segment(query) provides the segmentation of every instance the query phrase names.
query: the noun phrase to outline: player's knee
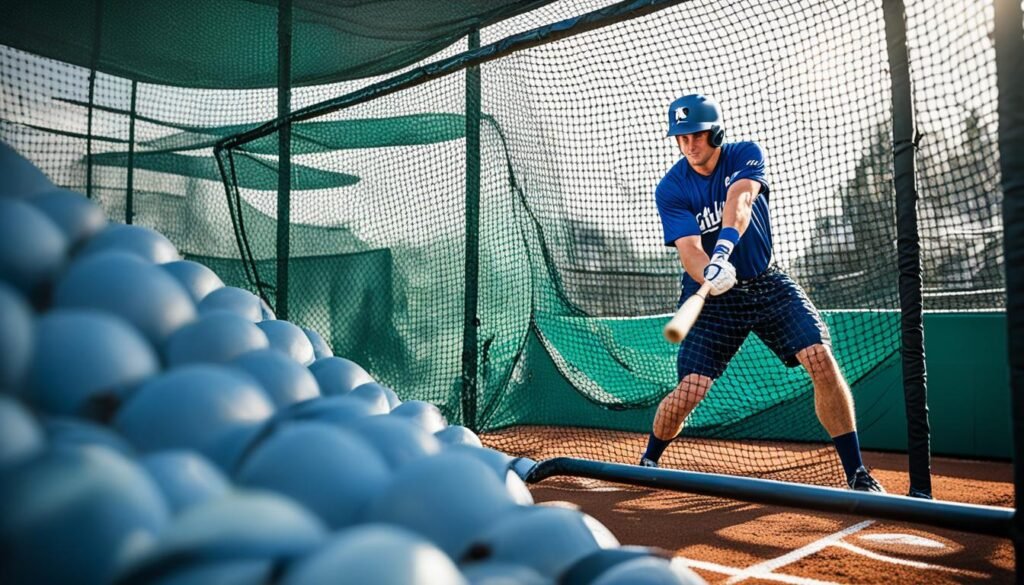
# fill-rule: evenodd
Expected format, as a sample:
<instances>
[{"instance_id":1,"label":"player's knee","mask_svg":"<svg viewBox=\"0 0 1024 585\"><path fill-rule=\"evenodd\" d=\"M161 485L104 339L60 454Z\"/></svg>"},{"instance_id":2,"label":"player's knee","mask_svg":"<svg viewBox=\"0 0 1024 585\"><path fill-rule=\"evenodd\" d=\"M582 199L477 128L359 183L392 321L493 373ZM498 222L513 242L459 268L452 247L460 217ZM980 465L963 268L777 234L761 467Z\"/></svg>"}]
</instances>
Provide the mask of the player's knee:
<instances>
[{"instance_id":1,"label":"player's knee","mask_svg":"<svg viewBox=\"0 0 1024 585\"><path fill-rule=\"evenodd\" d=\"M805 348L798 353L798 357L805 359L811 359L815 358L824 359L831 357L831 353L828 347L820 343L816 343Z\"/></svg>"},{"instance_id":2,"label":"player's knee","mask_svg":"<svg viewBox=\"0 0 1024 585\"><path fill-rule=\"evenodd\" d=\"M813 374L817 371L823 371L835 369L835 362L829 347L823 344L814 344L800 351L797 355L798 360Z\"/></svg>"},{"instance_id":3,"label":"player's knee","mask_svg":"<svg viewBox=\"0 0 1024 585\"><path fill-rule=\"evenodd\" d=\"M823 344L815 344L804 349L798 355L798 359L805 367L817 386L821 384L829 386L842 384L842 375L829 347Z\"/></svg>"},{"instance_id":4,"label":"player's knee","mask_svg":"<svg viewBox=\"0 0 1024 585\"><path fill-rule=\"evenodd\" d=\"M683 378L672 393L678 401L691 408L695 407L706 395L712 383L712 379L706 376L695 374L689 374Z\"/></svg>"}]
</instances>

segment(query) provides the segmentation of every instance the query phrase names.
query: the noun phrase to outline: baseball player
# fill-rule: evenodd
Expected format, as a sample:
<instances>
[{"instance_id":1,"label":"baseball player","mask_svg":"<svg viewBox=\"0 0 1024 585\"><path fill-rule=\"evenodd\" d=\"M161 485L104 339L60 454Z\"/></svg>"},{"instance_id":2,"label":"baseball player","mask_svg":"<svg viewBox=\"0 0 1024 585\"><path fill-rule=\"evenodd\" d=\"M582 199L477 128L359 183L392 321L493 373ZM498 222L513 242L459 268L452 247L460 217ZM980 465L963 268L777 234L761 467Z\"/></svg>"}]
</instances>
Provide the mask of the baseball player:
<instances>
[{"instance_id":1,"label":"baseball player","mask_svg":"<svg viewBox=\"0 0 1024 585\"><path fill-rule=\"evenodd\" d=\"M833 441L851 490L884 492L862 463L852 396L832 354L830 335L814 305L794 281L772 264L772 240L769 210L769 188L762 149L754 142L725 143L721 109L713 99L702 95L685 95L670 104L668 136L674 136L683 156L660 181L655 194L666 245L677 249L684 271L680 304L708 281L711 293L700 316L681 345L677 358L678 386L660 402L647 448L639 465L654 467L668 444L680 434L686 417L703 399L751 330L789 367L803 365L813 380L816 414Z\"/></svg>"}]
</instances>

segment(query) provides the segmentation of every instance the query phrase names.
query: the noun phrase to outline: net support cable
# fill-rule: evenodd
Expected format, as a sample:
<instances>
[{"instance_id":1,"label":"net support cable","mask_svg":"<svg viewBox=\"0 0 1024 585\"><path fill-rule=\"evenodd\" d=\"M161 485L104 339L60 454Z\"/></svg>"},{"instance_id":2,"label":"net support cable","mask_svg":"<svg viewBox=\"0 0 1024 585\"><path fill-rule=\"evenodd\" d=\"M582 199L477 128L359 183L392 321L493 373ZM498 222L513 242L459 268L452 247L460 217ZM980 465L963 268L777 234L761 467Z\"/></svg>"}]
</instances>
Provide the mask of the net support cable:
<instances>
[{"instance_id":1,"label":"net support cable","mask_svg":"<svg viewBox=\"0 0 1024 585\"><path fill-rule=\"evenodd\" d=\"M1016 519L1015 509L990 506L945 502L888 494L873 493L771 480L719 474L646 467L573 458L559 457L535 463L525 458L513 461L512 469L530 484L558 476L567 476L600 480L638 486L676 491L757 503L856 515L896 521L908 522L1010 539Z\"/></svg>"},{"instance_id":2,"label":"net support cable","mask_svg":"<svg viewBox=\"0 0 1024 585\"><path fill-rule=\"evenodd\" d=\"M245 230L244 214L242 212L243 207L241 194L237 188L228 188L228 208L234 236L240 256L243 260L241 264L248 282L255 286L261 298L270 303L266 288L271 285L260 278L255 257L250 246L250 241ZM232 185L236 185L238 180L233 155L229 154L225 160L217 156L218 171L224 176L230 176L233 181Z\"/></svg>"},{"instance_id":3,"label":"net support cable","mask_svg":"<svg viewBox=\"0 0 1024 585\"><path fill-rule=\"evenodd\" d=\"M931 496L930 459L930 433L928 415L924 339L921 259L917 209L918 197L916 182L916 151L919 138L914 123L913 90L910 75L904 0L885 0L883 7L892 90L893 135L893 178L895 197L898 267L898 290L901 313L901 346L902 370L907 426L910 487L911 494Z\"/></svg>"},{"instance_id":4,"label":"net support cable","mask_svg":"<svg viewBox=\"0 0 1024 585\"><path fill-rule=\"evenodd\" d=\"M1015 507L1020 510L1024 503L1024 412L1024 14L1019 0L995 0L995 49L998 93L999 147L1001 179L1003 194L1003 222L1005 270L1007 298L1006 302L1008 351L1012 413ZM1024 518L1016 516L1014 523L1014 537L1016 573L1018 581L1024 577Z\"/></svg>"}]
</instances>

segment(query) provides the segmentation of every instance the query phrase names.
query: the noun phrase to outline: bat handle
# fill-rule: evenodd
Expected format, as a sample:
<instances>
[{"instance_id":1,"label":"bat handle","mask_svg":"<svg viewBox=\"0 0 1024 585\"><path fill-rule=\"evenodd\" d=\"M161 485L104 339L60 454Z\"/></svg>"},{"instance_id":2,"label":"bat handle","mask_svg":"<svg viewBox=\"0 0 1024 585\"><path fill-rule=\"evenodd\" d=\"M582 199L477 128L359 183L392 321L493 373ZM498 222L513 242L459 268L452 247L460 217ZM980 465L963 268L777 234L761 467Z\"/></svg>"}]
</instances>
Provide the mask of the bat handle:
<instances>
[{"instance_id":1,"label":"bat handle","mask_svg":"<svg viewBox=\"0 0 1024 585\"><path fill-rule=\"evenodd\" d=\"M709 281L705 281L698 290L695 294L699 296L703 299L706 299L711 289L711 285Z\"/></svg>"}]
</instances>

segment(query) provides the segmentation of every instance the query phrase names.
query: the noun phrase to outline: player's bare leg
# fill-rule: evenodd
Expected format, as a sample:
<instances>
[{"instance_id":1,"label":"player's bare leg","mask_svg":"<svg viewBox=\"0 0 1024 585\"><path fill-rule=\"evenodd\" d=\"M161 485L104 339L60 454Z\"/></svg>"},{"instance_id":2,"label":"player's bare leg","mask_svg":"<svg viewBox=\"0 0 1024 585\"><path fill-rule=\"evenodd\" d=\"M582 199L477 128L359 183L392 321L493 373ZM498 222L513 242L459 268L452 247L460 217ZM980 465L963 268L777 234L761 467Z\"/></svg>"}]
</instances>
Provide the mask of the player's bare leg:
<instances>
[{"instance_id":1,"label":"player's bare leg","mask_svg":"<svg viewBox=\"0 0 1024 585\"><path fill-rule=\"evenodd\" d=\"M696 374L689 374L678 384L676 388L661 401L654 420L652 434L648 447L641 460L641 465L650 466L656 466L657 462L668 443L680 434L687 417L706 395L712 383L712 378Z\"/></svg>"},{"instance_id":2,"label":"player's bare leg","mask_svg":"<svg viewBox=\"0 0 1024 585\"><path fill-rule=\"evenodd\" d=\"M706 395L712 383L711 378L695 374L689 374L680 382L674 390L663 399L659 405L653 424L653 434L661 440L669 441L675 438L681 431L686 418Z\"/></svg>"},{"instance_id":3,"label":"player's bare leg","mask_svg":"<svg viewBox=\"0 0 1024 585\"><path fill-rule=\"evenodd\" d=\"M814 385L816 413L821 423L832 438L846 473L848 485L854 490L884 492L884 490L870 475L862 462L855 420L853 397L847 384L830 349L821 343L806 348L797 354L797 358L810 375Z\"/></svg>"},{"instance_id":4,"label":"player's bare leg","mask_svg":"<svg viewBox=\"0 0 1024 585\"><path fill-rule=\"evenodd\" d=\"M853 398L848 386L840 371L837 363L828 347L817 343L799 352L796 357L810 375L813 381L815 397L815 411L820 421L831 437L847 434L856 430Z\"/></svg>"}]
</instances>

